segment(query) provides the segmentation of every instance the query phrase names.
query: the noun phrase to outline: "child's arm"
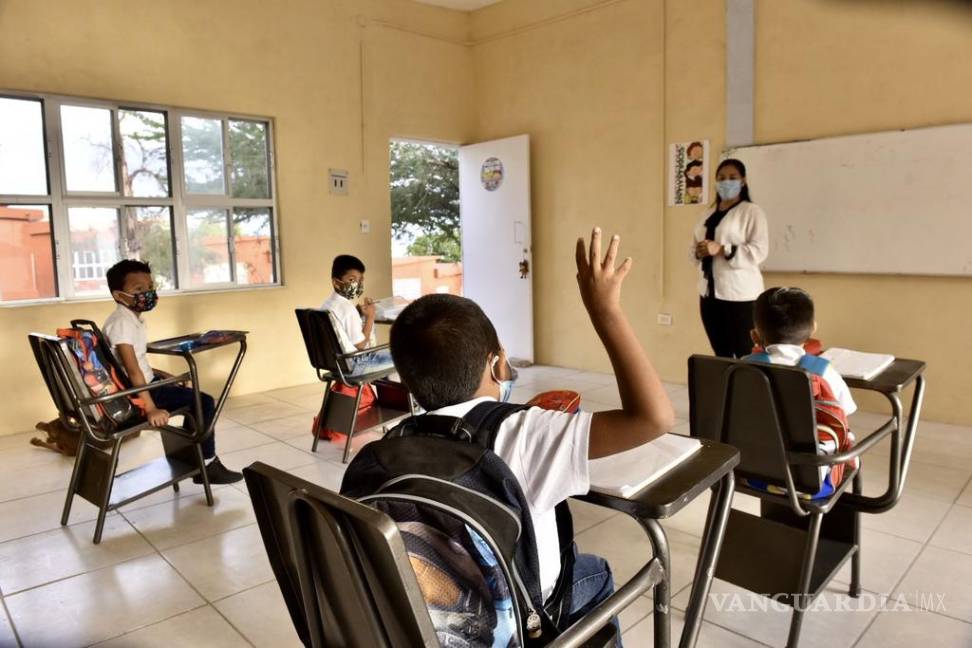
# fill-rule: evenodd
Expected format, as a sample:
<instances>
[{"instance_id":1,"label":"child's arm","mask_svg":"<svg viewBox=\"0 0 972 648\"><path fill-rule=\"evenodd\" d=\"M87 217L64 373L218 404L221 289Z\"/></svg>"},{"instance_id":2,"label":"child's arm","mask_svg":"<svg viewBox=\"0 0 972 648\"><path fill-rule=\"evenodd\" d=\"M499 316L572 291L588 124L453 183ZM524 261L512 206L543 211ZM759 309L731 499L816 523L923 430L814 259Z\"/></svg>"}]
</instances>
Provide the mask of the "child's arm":
<instances>
[{"instance_id":1,"label":"child's arm","mask_svg":"<svg viewBox=\"0 0 972 648\"><path fill-rule=\"evenodd\" d=\"M361 308L361 312L364 318L362 328L364 337L363 341L355 345L357 349L364 350L369 346L375 322L376 312L376 307L373 300L366 298Z\"/></svg>"},{"instance_id":2,"label":"child's arm","mask_svg":"<svg viewBox=\"0 0 972 648\"><path fill-rule=\"evenodd\" d=\"M583 238L578 240L576 249L577 277L582 298L595 329L607 352L614 370L622 403L621 410L593 413L591 425L588 456L592 459L611 455L642 445L668 432L674 424L674 409L657 374L621 308L620 301L620 288L633 263L629 257L618 267L614 268L620 240L614 235L602 262L600 227L593 231L589 251L585 247Z\"/></svg>"},{"instance_id":3,"label":"child's arm","mask_svg":"<svg viewBox=\"0 0 972 648\"><path fill-rule=\"evenodd\" d=\"M117 344L116 349L125 370L134 387L145 386L147 382L139 366L133 346L129 344ZM148 420L153 426L161 426L168 423L169 411L157 408L149 391L143 391L138 393L145 405L145 413Z\"/></svg>"}]
</instances>

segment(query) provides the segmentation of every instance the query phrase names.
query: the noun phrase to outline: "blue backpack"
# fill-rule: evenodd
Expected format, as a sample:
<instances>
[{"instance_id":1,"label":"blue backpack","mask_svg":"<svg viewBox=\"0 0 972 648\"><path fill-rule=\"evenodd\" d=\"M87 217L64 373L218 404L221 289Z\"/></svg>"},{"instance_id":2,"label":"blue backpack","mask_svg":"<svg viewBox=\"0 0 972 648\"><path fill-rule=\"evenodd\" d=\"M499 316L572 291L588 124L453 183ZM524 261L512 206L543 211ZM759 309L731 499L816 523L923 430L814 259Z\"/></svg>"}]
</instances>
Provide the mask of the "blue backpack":
<instances>
[{"instance_id":1,"label":"blue backpack","mask_svg":"<svg viewBox=\"0 0 972 648\"><path fill-rule=\"evenodd\" d=\"M387 513L398 525L439 640L444 648L543 646L568 626L574 554L572 518L565 501L555 508L561 548L561 574L546 606L542 597L536 539L528 505L516 477L493 449L501 421L528 406L489 402L478 404L463 418L425 414L406 419L382 439L366 445L347 468L340 492Z\"/></svg>"}]
</instances>

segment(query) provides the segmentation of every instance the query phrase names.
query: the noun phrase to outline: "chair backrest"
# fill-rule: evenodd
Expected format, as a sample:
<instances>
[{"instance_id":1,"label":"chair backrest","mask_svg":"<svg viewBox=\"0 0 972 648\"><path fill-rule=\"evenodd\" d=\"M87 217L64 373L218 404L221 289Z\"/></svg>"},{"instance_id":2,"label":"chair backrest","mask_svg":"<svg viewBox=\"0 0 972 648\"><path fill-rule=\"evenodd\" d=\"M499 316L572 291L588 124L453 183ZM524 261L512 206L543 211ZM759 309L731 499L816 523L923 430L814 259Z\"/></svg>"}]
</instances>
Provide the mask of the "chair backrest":
<instances>
[{"instance_id":1,"label":"chair backrest","mask_svg":"<svg viewBox=\"0 0 972 648\"><path fill-rule=\"evenodd\" d=\"M77 366L76 361L67 341L59 337L35 333L30 333L28 338L40 371L62 422L72 428L77 428L80 423L82 410L91 426L96 427L104 416L96 406L82 406L79 401L90 396L88 389L84 383Z\"/></svg>"},{"instance_id":2,"label":"chair backrest","mask_svg":"<svg viewBox=\"0 0 972 648\"><path fill-rule=\"evenodd\" d=\"M356 648L439 645L403 541L395 523L385 514L270 466L257 462L243 469L248 490L271 565L298 634L304 645L317 647L332 646Z\"/></svg>"},{"instance_id":3,"label":"chair backrest","mask_svg":"<svg viewBox=\"0 0 972 648\"><path fill-rule=\"evenodd\" d=\"M316 309L294 309L304 341L310 363L316 370L329 372L337 375L339 362L338 357L343 352L329 312ZM349 374L350 368L346 362L342 362L340 370Z\"/></svg>"},{"instance_id":4,"label":"chair backrest","mask_svg":"<svg viewBox=\"0 0 972 648\"><path fill-rule=\"evenodd\" d=\"M788 467L786 452L817 453L817 433L810 374L801 368L739 361L693 354L689 360L690 427L692 436L711 439L735 446L740 450L741 460L736 470L737 475L784 486ZM819 469L811 466L793 466L791 472L795 485L800 492L817 493L821 487Z\"/></svg>"}]
</instances>

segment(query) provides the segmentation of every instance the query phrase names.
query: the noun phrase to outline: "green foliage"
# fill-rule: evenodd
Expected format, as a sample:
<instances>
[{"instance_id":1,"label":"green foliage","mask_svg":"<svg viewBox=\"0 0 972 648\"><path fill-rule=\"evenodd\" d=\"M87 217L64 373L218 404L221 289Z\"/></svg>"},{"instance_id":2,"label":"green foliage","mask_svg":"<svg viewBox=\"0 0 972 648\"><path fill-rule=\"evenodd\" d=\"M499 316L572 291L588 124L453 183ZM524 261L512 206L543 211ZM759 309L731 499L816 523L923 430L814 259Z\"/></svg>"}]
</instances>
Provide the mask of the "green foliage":
<instances>
[{"instance_id":1,"label":"green foliage","mask_svg":"<svg viewBox=\"0 0 972 648\"><path fill-rule=\"evenodd\" d=\"M461 251L458 168L458 151L450 148L404 142L392 142L390 149L390 168L393 235L400 240L414 239L407 250L410 255L435 255L448 262L461 261Z\"/></svg>"}]
</instances>

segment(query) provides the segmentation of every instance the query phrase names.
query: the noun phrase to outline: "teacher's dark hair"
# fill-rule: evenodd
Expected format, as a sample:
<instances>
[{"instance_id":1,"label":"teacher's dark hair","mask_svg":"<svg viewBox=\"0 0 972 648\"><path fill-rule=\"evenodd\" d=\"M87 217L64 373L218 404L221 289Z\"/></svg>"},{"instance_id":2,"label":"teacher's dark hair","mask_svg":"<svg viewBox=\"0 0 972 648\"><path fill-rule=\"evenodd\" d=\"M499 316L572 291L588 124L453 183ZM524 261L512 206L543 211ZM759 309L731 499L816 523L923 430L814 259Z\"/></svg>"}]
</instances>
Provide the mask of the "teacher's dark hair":
<instances>
[{"instance_id":1,"label":"teacher's dark hair","mask_svg":"<svg viewBox=\"0 0 972 648\"><path fill-rule=\"evenodd\" d=\"M731 166L737 170L742 178L746 179L746 168L743 162L737 159L731 158L722 161L718 166L716 170L716 176L718 176L719 171L726 167ZM748 180L742 187L740 194L740 201L752 202L749 191L749 185ZM715 203L716 207L720 199L717 192Z\"/></svg>"}]
</instances>

